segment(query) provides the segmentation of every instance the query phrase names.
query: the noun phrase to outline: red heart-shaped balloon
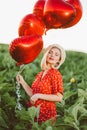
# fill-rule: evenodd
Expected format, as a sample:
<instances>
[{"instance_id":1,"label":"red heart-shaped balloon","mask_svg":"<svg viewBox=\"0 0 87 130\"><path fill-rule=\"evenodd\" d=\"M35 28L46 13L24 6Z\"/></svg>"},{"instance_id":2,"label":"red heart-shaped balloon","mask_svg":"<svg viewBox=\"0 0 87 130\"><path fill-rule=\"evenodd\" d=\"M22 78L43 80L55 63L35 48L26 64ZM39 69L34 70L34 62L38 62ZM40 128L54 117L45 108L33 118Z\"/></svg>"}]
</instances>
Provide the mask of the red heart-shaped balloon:
<instances>
[{"instance_id":1,"label":"red heart-shaped balloon","mask_svg":"<svg viewBox=\"0 0 87 130\"><path fill-rule=\"evenodd\" d=\"M9 50L11 56L17 63L17 65L27 64L31 62L38 56L41 51L43 47L43 41L41 36L37 35L31 35L27 36L22 36L13 40L10 45Z\"/></svg>"},{"instance_id":2,"label":"red heart-shaped balloon","mask_svg":"<svg viewBox=\"0 0 87 130\"><path fill-rule=\"evenodd\" d=\"M73 6L76 10L76 15L72 21L64 26L62 26L62 28L66 28L71 27L78 23L80 20L82 16L82 9L83 11L81 3L79 0L64 0L67 2L72 5L73 5Z\"/></svg>"},{"instance_id":3,"label":"red heart-shaped balloon","mask_svg":"<svg viewBox=\"0 0 87 130\"><path fill-rule=\"evenodd\" d=\"M21 21L19 25L18 32L19 36L23 36L35 34L38 35L43 35L44 33L44 28L45 30L43 22L39 21L36 16L35 14L29 14L25 16Z\"/></svg>"},{"instance_id":4,"label":"red heart-shaped balloon","mask_svg":"<svg viewBox=\"0 0 87 130\"><path fill-rule=\"evenodd\" d=\"M37 17L39 20L43 20L43 13L45 2L47 0L38 0L35 4L33 8L33 12Z\"/></svg>"},{"instance_id":5,"label":"red heart-shaped balloon","mask_svg":"<svg viewBox=\"0 0 87 130\"><path fill-rule=\"evenodd\" d=\"M55 28L59 28L63 26L61 25L66 25L67 24L73 20L76 14L76 10L75 9L72 5L67 2L66 2L63 0L48 0L45 2L44 9L44 21L46 25L46 28L48 29Z\"/></svg>"}]
</instances>

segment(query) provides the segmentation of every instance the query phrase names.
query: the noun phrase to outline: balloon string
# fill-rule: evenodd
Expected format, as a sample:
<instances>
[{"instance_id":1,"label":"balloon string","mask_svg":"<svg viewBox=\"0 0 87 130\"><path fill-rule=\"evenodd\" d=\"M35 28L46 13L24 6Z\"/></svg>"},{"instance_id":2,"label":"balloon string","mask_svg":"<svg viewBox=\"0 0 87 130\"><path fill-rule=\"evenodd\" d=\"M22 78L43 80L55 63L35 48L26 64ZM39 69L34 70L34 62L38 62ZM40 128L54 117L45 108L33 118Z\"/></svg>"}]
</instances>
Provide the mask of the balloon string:
<instances>
[{"instance_id":1,"label":"balloon string","mask_svg":"<svg viewBox=\"0 0 87 130\"><path fill-rule=\"evenodd\" d=\"M16 105L15 109L18 110L16 109L21 110L22 110L22 104L20 102L21 98L20 89L20 85L17 81L16 84L16 92L17 98Z\"/></svg>"},{"instance_id":2,"label":"balloon string","mask_svg":"<svg viewBox=\"0 0 87 130\"><path fill-rule=\"evenodd\" d=\"M19 82L16 82L16 90L17 100L15 110L22 110L22 104L20 102L22 95L21 97L20 88L21 87ZM20 66L20 68L18 74L21 74L24 68L24 65Z\"/></svg>"},{"instance_id":3,"label":"balloon string","mask_svg":"<svg viewBox=\"0 0 87 130\"><path fill-rule=\"evenodd\" d=\"M24 68L24 65L21 65L19 70L18 74L21 74Z\"/></svg>"}]
</instances>

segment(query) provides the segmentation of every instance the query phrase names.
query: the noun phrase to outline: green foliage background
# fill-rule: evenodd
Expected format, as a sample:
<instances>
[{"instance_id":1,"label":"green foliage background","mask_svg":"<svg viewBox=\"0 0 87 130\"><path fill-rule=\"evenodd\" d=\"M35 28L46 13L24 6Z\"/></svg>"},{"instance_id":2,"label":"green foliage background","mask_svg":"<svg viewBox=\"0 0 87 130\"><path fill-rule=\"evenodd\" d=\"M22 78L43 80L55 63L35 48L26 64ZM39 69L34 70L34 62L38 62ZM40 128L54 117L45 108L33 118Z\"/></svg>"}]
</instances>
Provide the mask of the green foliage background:
<instances>
[{"instance_id":1,"label":"green foliage background","mask_svg":"<svg viewBox=\"0 0 87 130\"><path fill-rule=\"evenodd\" d=\"M20 103L22 104L22 110L16 110L15 108L17 100L16 89L16 80L15 78L20 69L16 64L14 60L11 57L8 50L9 46L4 44L0 44L0 130L50 130L87 130L87 55L86 53L71 51L66 51L66 59L64 63L60 68L60 72L62 73L64 82L64 88L65 92L64 93L64 97L62 103L56 103L58 115L58 118L56 122L52 125L51 126L50 120L46 122L41 125L38 124L38 122L34 122L34 117L38 114L39 108L31 107L32 108L27 108L27 102L29 98L24 91L22 87L21 86L20 92L22 96L21 99ZM41 70L40 67L40 62L43 54L43 50L41 53L35 61L29 64L25 65L22 74L24 78L29 85L31 85L37 73ZM73 77L74 81L71 81Z\"/></svg>"}]
</instances>

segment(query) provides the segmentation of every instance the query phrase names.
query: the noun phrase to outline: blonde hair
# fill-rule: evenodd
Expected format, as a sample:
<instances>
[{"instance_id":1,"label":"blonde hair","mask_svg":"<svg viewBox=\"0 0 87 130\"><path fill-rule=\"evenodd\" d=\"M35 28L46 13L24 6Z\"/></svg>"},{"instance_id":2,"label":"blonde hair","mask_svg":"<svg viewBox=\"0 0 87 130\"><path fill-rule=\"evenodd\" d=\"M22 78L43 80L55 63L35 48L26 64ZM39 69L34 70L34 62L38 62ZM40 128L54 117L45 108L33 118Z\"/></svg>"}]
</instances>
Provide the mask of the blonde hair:
<instances>
[{"instance_id":1,"label":"blonde hair","mask_svg":"<svg viewBox=\"0 0 87 130\"><path fill-rule=\"evenodd\" d=\"M61 53L61 55L59 63L55 66L52 65L51 67L57 69L62 65L65 60L66 56L65 50L58 44L54 44L50 45L45 49L43 59L42 57L41 64L41 68L42 70L49 69L49 67L48 67L46 62L47 56L50 50L55 47L59 49Z\"/></svg>"}]
</instances>

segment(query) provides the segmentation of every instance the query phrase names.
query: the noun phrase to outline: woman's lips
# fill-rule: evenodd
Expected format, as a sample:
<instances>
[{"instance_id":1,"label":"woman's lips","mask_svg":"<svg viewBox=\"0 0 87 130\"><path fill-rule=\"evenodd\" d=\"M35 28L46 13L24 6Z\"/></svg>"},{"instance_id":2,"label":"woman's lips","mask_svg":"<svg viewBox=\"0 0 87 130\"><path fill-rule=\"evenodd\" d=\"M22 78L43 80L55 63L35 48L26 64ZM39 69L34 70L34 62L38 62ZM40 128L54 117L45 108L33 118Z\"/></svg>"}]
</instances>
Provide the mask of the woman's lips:
<instances>
[{"instance_id":1,"label":"woman's lips","mask_svg":"<svg viewBox=\"0 0 87 130\"><path fill-rule=\"evenodd\" d=\"M53 60L55 59L51 57L48 59Z\"/></svg>"}]
</instances>

